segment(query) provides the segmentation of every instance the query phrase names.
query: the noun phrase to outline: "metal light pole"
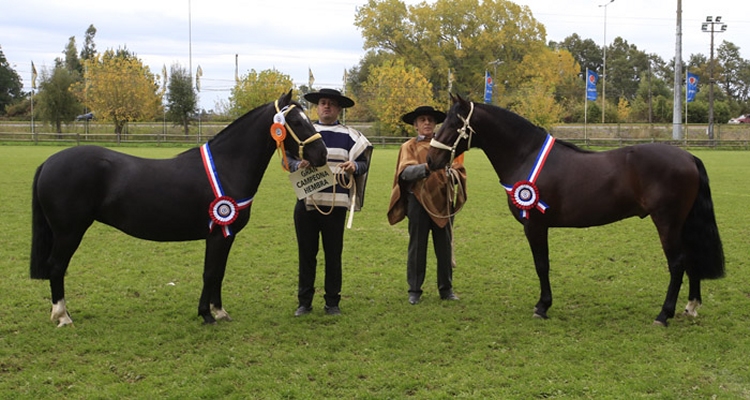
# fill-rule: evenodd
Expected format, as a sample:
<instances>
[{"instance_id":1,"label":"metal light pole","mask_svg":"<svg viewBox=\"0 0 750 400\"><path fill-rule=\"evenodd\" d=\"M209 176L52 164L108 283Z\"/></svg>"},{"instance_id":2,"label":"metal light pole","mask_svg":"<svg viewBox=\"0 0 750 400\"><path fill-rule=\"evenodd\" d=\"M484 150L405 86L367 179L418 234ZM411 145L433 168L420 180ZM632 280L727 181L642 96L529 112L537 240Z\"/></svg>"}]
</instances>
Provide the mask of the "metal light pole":
<instances>
[{"instance_id":1,"label":"metal light pole","mask_svg":"<svg viewBox=\"0 0 750 400\"><path fill-rule=\"evenodd\" d=\"M604 8L604 32L603 55L603 62L602 85L602 100L603 98L602 107L602 123L605 123L606 97L606 52L607 46L606 37L607 15L607 6L614 2L616 0L611 0L607 3L598 6Z\"/></svg>"},{"instance_id":2,"label":"metal light pole","mask_svg":"<svg viewBox=\"0 0 750 400\"><path fill-rule=\"evenodd\" d=\"M192 11L191 2L192 1L188 0L188 7L189 35L189 69L188 69L191 82L191 87L193 87L192 63Z\"/></svg>"},{"instance_id":3,"label":"metal light pole","mask_svg":"<svg viewBox=\"0 0 750 400\"><path fill-rule=\"evenodd\" d=\"M702 23L702 31L711 33L710 46L709 77L709 114L708 137L711 142L714 138L714 57L714 33L718 33L725 32L727 28L727 25L721 22L721 16L717 16L714 21L713 16L707 16L706 22Z\"/></svg>"}]
</instances>

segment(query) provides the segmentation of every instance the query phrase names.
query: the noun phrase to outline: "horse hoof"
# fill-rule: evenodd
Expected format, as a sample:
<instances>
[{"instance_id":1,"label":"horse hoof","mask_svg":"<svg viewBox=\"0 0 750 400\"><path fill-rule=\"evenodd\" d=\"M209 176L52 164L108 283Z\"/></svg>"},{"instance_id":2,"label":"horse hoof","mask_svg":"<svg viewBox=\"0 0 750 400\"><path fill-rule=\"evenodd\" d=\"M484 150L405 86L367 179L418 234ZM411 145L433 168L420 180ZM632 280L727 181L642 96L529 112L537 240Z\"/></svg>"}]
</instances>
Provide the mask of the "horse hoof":
<instances>
[{"instance_id":1,"label":"horse hoof","mask_svg":"<svg viewBox=\"0 0 750 400\"><path fill-rule=\"evenodd\" d=\"M692 311L687 309L683 312L684 317L685 316L692 317L697 317L698 315L697 311L693 310Z\"/></svg>"},{"instance_id":2,"label":"horse hoof","mask_svg":"<svg viewBox=\"0 0 750 400\"><path fill-rule=\"evenodd\" d=\"M698 315L697 310L700 306L701 304L699 301L695 300L690 300L686 306L683 315L693 317L697 317Z\"/></svg>"},{"instance_id":3,"label":"horse hoof","mask_svg":"<svg viewBox=\"0 0 750 400\"><path fill-rule=\"evenodd\" d=\"M73 321L69 318L61 318L58 323L57 328L61 328L67 326L74 326L73 323Z\"/></svg>"},{"instance_id":4,"label":"horse hoof","mask_svg":"<svg viewBox=\"0 0 750 400\"><path fill-rule=\"evenodd\" d=\"M658 321L660 320L655 320L653 323L654 327L655 326L667 327L667 323L666 322Z\"/></svg>"},{"instance_id":5,"label":"horse hoof","mask_svg":"<svg viewBox=\"0 0 750 400\"><path fill-rule=\"evenodd\" d=\"M545 320L548 319L547 315L545 314L541 314L537 312L534 312L532 317L537 319L541 319Z\"/></svg>"},{"instance_id":6,"label":"horse hoof","mask_svg":"<svg viewBox=\"0 0 750 400\"><path fill-rule=\"evenodd\" d=\"M212 304L211 309L213 315L216 320L227 321L232 321L232 319L226 311L222 308L215 308Z\"/></svg>"}]
</instances>

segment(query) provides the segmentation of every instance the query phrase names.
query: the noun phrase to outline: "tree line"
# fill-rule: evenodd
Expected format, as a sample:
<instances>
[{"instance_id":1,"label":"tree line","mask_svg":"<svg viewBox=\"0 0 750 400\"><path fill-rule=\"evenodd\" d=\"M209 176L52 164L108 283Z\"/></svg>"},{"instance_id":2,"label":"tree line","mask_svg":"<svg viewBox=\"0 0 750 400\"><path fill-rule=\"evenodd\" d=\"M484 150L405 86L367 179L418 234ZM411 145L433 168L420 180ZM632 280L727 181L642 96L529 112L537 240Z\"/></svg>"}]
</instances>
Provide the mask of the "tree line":
<instances>
[{"instance_id":1,"label":"tree line","mask_svg":"<svg viewBox=\"0 0 750 400\"><path fill-rule=\"evenodd\" d=\"M485 86L485 70L494 78L492 103L509 109L546 128L561 123L583 122L585 114L592 121L602 121L602 96L596 101L584 101L586 68L597 72L606 82L607 91L604 121L608 123L625 122L668 123L672 121L673 104L674 60L665 61L660 56L641 50L620 36L607 45L607 72L603 74L603 47L574 33L561 41L546 41L545 26L535 19L529 8L506 0L440 0L408 6L402 0L370 0L356 10L355 23L364 38L365 55L346 74L346 92L358 105L347 111L347 119L374 122L379 135L407 135L406 128L399 120L400 115L424 103L446 109L450 92L482 102ZM80 53L72 36L52 69L41 71L38 89L33 98L35 117L50 124L58 132L79 115L92 111L97 119L113 122L118 136L129 121L149 121L165 119L183 127L185 135L196 117L234 119L251 109L274 99L282 92L295 87L299 96L316 89L307 85L295 86L290 76L276 69L257 71L253 69L238 77L226 103L221 101L211 113L197 109L200 73L194 76L178 63L155 74L131 51L125 48L97 52L94 40L96 29L92 24L86 31ZM715 120L722 123L737 115L750 112L750 61L742 58L738 45L725 41L718 45L713 67ZM22 91L21 78L8 64L0 46L0 118L29 118L31 111L31 97ZM708 121L708 89L710 61L704 54L691 54L683 64L685 68L699 77L699 91L694 102L688 103L687 118L689 123L703 123Z\"/></svg>"}]
</instances>

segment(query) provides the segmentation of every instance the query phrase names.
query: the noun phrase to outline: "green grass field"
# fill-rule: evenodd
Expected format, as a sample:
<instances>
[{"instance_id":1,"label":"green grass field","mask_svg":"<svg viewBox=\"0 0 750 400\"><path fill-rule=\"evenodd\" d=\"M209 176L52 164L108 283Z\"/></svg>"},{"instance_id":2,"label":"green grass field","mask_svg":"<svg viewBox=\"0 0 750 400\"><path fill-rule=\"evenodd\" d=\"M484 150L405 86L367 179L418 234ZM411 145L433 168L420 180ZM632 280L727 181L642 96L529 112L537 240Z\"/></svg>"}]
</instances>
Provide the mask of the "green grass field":
<instances>
[{"instance_id":1,"label":"green grass field","mask_svg":"<svg viewBox=\"0 0 750 400\"><path fill-rule=\"evenodd\" d=\"M703 283L704 303L697 318L676 317L667 329L651 325L663 302L668 281L667 265L651 220L630 219L602 227L550 231L551 280L555 300L547 321L531 318L538 295L538 282L523 231L507 209L506 196L482 151L474 150L466 155L469 201L455 223L457 263L453 281L461 302L440 302L436 287L434 256L430 253L423 303L409 306L405 278L406 222L391 227L385 219L397 149L375 148L364 208L345 235L342 317L325 316L321 292L315 299L313 315L295 319L297 266L292 214L294 193L275 155L254 202L251 223L239 234L230 255L224 287L224 305L235 321L205 327L197 313L204 249L202 242L160 243L138 240L98 223L89 230L68 271L65 296L75 325L59 329L49 320L49 284L28 279L30 236L30 187L35 167L61 147L0 146L0 305L0 398L28 399L51 398L92 399L136 398L329 399L568 398L750 399L750 273L747 260L750 231L750 152L696 151L708 170L727 262L727 278ZM120 148L125 152L156 158L171 157L185 148ZM687 282L677 305L687 302Z\"/></svg>"}]
</instances>

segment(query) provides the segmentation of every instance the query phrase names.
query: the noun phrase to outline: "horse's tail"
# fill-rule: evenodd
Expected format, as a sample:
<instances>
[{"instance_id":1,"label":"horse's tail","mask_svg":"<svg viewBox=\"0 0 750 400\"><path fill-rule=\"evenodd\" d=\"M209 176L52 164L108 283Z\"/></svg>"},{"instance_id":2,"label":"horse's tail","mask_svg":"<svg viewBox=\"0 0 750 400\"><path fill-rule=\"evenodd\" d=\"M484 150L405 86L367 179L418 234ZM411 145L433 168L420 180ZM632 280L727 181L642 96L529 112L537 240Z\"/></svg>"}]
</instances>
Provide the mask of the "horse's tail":
<instances>
[{"instance_id":1,"label":"horse's tail","mask_svg":"<svg viewBox=\"0 0 750 400\"><path fill-rule=\"evenodd\" d=\"M697 157L693 157L699 172L699 188L697 196L685 222L682 233L683 243L688 255L687 272L690 277L701 279L716 279L725 276L725 261L722 243L720 238L715 216L707 172L701 160Z\"/></svg>"},{"instance_id":2,"label":"horse's tail","mask_svg":"<svg viewBox=\"0 0 750 400\"><path fill-rule=\"evenodd\" d=\"M32 236L30 262L30 277L33 279L49 279L51 274L51 269L49 259L52 250L53 240L53 233L39 201L37 191L37 184L44 163L36 171L33 182L32 191Z\"/></svg>"}]
</instances>

